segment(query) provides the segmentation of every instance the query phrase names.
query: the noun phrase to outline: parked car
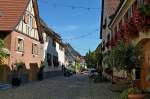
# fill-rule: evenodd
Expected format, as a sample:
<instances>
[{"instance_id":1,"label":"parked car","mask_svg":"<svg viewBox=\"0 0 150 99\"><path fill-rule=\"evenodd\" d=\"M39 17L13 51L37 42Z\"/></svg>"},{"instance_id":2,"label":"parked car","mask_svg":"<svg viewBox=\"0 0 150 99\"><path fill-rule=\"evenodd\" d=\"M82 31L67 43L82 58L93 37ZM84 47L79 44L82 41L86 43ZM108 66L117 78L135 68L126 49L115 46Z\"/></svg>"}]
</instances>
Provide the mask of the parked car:
<instances>
[{"instance_id":1,"label":"parked car","mask_svg":"<svg viewBox=\"0 0 150 99\"><path fill-rule=\"evenodd\" d=\"M67 69L66 70L64 73L64 76L69 77L73 75L74 73L75 75L75 72L71 70Z\"/></svg>"},{"instance_id":2,"label":"parked car","mask_svg":"<svg viewBox=\"0 0 150 99\"><path fill-rule=\"evenodd\" d=\"M89 73L89 70L84 70L86 71L82 71L81 74L88 75L89 75L90 71Z\"/></svg>"},{"instance_id":3,"label":"parked car","mask_svg":"<svg viewBox=\"0 0 150 99\"><path fill-rule=\"evenodd\" d=\"M87 75L91 78L94 76L98 75L98 71L95 69L90 69L89 71L89 75Z\"/></svg>"}]
</instances>

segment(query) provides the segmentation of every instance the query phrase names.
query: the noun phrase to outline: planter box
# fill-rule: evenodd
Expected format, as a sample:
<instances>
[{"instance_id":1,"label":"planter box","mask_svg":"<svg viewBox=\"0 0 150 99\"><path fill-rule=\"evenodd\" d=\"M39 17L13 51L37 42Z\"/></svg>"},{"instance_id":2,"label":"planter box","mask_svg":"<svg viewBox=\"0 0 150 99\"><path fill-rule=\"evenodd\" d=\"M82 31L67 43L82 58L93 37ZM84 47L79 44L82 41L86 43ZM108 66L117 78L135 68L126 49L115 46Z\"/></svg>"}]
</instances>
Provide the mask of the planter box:
<instances>
[{"instance_id":1,"label":"planter box","mask_svg":"<svg viewBox=\"0 0 150 99\"><path fill-rule=\"evenodd\" d=\"M128 99L145 99L145 95L143 94L129 94L128 97Z\"/></svg>"}]
</instances>

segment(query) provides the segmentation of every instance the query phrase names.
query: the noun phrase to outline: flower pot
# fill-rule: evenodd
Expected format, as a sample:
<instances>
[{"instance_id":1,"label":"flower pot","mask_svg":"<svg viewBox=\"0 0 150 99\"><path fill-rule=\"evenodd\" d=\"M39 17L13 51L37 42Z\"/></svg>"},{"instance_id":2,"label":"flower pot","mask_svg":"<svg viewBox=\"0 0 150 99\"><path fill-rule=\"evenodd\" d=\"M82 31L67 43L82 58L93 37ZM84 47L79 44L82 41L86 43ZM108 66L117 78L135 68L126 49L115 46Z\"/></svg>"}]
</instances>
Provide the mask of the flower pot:
<instances>
[{"instance_id":1,"label":"flower pot","mask_svg":"<svg viewBox=\"0 0 150 99\"><path fill-rule=\"evenodd\" d=\"M145 95L143 94L129 94L128 97L128 99L145 99Z\"/></svg>"}]
</instances>

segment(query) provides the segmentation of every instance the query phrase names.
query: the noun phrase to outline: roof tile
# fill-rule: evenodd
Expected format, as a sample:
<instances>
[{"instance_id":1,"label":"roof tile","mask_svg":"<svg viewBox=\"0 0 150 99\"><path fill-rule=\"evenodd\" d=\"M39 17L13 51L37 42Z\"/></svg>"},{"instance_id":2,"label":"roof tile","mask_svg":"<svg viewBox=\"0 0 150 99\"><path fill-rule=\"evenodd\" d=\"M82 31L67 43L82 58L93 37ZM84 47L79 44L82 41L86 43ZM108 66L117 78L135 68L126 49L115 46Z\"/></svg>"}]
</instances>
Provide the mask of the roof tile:
<instances>
[{"instance_id":1,"label":"roof tile","mask_svg":"<svg viewBox=\"0 0 150 99\"><path fill-rule=\"evenodd\" d=\"M30 0L0 0L0 30L4 31L7 30L12 30L17 24L24 11L25 10L27 5L29 1Z\"/></svg>"}]
</instances>

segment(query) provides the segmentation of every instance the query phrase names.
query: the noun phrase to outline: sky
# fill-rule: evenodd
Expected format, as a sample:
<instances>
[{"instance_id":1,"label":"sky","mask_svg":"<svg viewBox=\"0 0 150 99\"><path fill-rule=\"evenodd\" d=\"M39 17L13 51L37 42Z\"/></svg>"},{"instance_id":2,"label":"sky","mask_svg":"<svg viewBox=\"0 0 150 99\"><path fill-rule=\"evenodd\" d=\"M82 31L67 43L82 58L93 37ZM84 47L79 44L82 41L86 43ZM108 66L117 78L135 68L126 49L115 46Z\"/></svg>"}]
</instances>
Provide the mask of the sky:
<instances>
[{"instance_id":1,"label":"sky","mask_svg":"<svg viewBox=\"0 0 150 99\"><path fill-rule=\"evenodd\" d=\"M100 42L99 35L100 24L101 6L101 0L38 0L39 10L40 15L50 28L51 28L57 33L61 35L63 42L68 43L70 43L74 49L78 51L81 55L85 55L89 50L94 51ZM85 7L83 8L78 8L80 7ZM95 9L90 9L92 8L97 8Z\"/></svg>"}]
</instances>

